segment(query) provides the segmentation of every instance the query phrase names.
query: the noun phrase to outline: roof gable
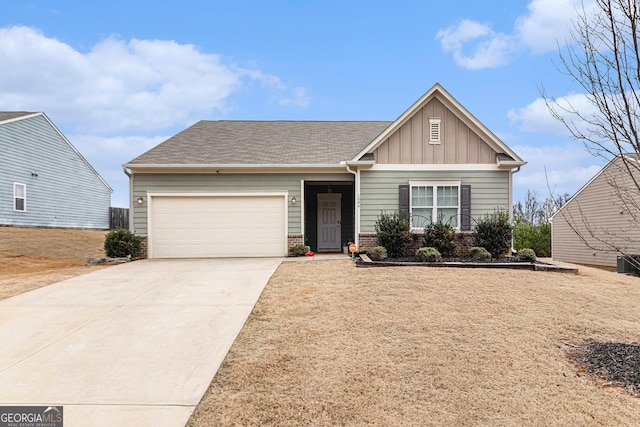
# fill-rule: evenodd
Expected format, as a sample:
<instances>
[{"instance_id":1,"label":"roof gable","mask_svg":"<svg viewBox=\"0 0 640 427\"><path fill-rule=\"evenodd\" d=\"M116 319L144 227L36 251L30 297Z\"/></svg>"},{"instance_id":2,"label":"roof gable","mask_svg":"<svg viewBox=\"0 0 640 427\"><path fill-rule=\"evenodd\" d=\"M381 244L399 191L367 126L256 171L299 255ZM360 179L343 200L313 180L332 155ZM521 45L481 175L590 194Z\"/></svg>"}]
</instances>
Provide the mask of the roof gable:
<instances>
[{"instance_id":1,"label":"roof gable","mask_svg":"<svg viewBox=\"0 0 640 427\"><path fill-rule=\"evenodd\" d=\"M377 162L388 163L450 163L454 164L467 163L496 163L510 167L519 166L526 163L444 89L440 84L437 83L429 90L386 129L354 157L354 161L367 154L373 154ZM429 144L428 132L429 118L443 119L443 142L439 144Z\"/></svg>"},{"instance_id":2,"label":"roof gable","mask_svg":"<svg viewBox=\"0 0 640 427\"><path fill-rule=\"evenodd\" d=\"M44 112L0 112L0 126L6 125L10 123L41 117L51 129L57 137L77 155L77 156L110 192L114 191L109 185L93 167L76 148L55 125Z\"/></svg>"}]
</instances>

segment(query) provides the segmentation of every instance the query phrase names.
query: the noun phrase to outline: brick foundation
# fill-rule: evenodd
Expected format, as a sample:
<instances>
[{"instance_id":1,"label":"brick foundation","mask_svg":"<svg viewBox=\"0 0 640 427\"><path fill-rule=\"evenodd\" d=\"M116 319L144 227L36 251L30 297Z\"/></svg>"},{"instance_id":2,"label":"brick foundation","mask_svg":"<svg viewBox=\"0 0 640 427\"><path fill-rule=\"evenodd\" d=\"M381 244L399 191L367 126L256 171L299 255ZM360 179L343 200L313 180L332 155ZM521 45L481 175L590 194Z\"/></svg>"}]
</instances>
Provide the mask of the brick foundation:
<instances>
[{"instance_id":1,"label":"brick foundation","mask_svg":"<svg viewBox=\"0 0 640 427\"><path fill-rule=\"evenodd\" d=\"M469 232L460 232L455 235L456 253L459 256L464 256L468 255L470 249L473 245L473 234ZM359 243L358 252L366 252L371 251L374 247L378 246L377 241L377 235L374 233L361 233L359 236ZM413 241L408 255L412 255L422 246L423 234L421 233L415 233L412 235Z\"/></svg>"},{"instance_id":2,"label":"brick foundation","mask_svg":"<svg viewBox=\"0 0 640 427\"><path fill-rule=\"evenodd\" d=\"M304 244L303 239L303 235L301 234L288 234L287 239L287 250L292 247L295 246Z\"/></svg>"},{"instance_id":3,"label":"brick foundation","mask_svg":"<svg viewBox=\"0 0 640 427\"><path fill-rule=\"evenodd\" d=\"M140 259L147 259L148 257L148 236L139 236L141 241Z\"/></svg>"}]
</instances>

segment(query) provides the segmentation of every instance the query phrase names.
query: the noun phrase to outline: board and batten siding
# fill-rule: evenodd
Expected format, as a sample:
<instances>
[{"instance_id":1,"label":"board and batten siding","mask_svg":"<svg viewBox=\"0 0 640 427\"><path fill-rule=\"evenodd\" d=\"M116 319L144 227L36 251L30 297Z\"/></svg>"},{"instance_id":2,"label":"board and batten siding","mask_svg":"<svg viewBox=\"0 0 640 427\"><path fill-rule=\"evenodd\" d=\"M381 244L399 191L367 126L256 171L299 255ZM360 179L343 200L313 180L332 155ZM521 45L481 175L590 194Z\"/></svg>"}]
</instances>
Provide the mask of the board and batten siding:
<instances>
[{"instance_id":1,"label":"board and batten siding","mask_svg":"<svg viewBox=\"0 0 640 427\"><path fill-rule=\"evenodd\" d=\"M23 226L109 229L109 210L111 198L111 189L42 114L21 119L0 124L0 224ZM26 212L14 212L13 183L21 183L26 185Z\"/></svg>"},{"instance_id":2,"label":"board and batten siding","mask_svg":"<svg viewBox=\"0 0 640 427\"><path fill-rule=\"evenodd\" d=\"M495 163L496 153L485 141L440 101L434 98L418 111L374 151L374 158L377 164L486 164ZM440 118L441 140L440 144L429 144L429 118Z\"/></svg>"},{"instance_id":3,"label":"board and batten siding","mask_svg":"<svg viewBox=\"0 0 640 427\"><path fill-rule=\"evenodd\" d=\"M640 228L623 205L621 198L633 209L640 205L640 197L635 186L631 181L626 171L621 170L621 160L618 158L611 163L573 197L552 219L552 255L555 260L580 264L615 267L620 253L610 250L611 246L601 242L604 241L621 248L628 254L640 254ZM619 195L619 188L628 189ZM589 230L595 235L591 236Z\"/></svg>"},{"instance_id":4,"label":"board and batten siding","mask_svg":"<svg viewBox=\"0 0 640 427\"><path fill-rule=\"evenodd\" d=\"M510 171L495 170L497 171L361 171L360 183L361 233L375 233L375 223L380 213L384 211L390 212L398 209L399 185L408 184L410 180L441 181L461 181L461 185L471 185L471 215L475 220L487 213L492 213L497 208L508 210L510 198L509 187Z\"/></svg>"},{"instance_id":5,"label":"board and batten siding","mask_svg":"<svg viewBox=\"0 0 640 427\"><path fill-rule=\"evenodd\" d=\"M302 180L309 181L353 182L353 175L334 173L330 174L276 173L272 174L258 173L253 174L243 173L211 173L195 174L177 173L173 174L153 173L136 173L132 174L133 184L132 199L134 203L140 196L146 201L148 193L230 193L288 191L288 233L302 233L301 226L301 215L302 203L301 184ZM141 205L133 203L132 227L135 233L141 235L147 235L148 231L147 216L147 202ZM295 205L289 202L294 196L299 201Z\"/></svg>"}]
</instances>

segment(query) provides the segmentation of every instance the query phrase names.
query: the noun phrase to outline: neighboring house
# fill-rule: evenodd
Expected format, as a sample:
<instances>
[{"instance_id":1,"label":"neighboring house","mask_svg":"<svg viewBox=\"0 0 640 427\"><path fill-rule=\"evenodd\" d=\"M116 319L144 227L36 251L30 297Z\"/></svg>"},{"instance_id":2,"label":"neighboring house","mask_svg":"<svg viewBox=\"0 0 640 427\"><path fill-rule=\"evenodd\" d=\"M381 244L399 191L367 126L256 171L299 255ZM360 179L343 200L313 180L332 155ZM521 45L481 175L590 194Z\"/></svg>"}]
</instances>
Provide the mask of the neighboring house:
<instances>
[{"instance_id":1,"label":"neighboring house","mask_svg":"<svg viewBox=\"0 0 640 427\"><path fill-rule=\"evenodd\" d=\"M43 112L0 112L0 224L15 226L54 227L109 229L109 209L112 189Z\"/></svg>"},{"instance_id":2,"label":"neighboring house","mask_svg":"<svg viewBox=\"0 0 640 427\"><path fill-rule=\"evenodd\" d=\"M628 254L640 254L640 230L638 226L638 216L640 212L640 196L638 188L631 178L633 176L640 182L638 155L625 155L624 159L619 156L608 164L552 216L552 252L554 260L590 265L615 267L621 251Z\"/></svg>"},{"instance_id":3,"label":"neighboring house","mask_svg":"<svg viewBox=\"0 0 640 427\"><path fill-rule=\"evenodd\" d=\"M473 220L498 208L511 210L512 174L526 163L473 116L437 83L394 122L239 121L200 121L123 166L130 177L132 219L131 230L148 238L148 255L153 258L180 257L284 256L290 246L304 243L317 252L339 251L349 241L354 241L361 252L376 245L374 224L381 211L405 210L411 214L414 227L419 232L427 221L442 216L463 233L470 231Z\"/></svg>"}]
</instances>

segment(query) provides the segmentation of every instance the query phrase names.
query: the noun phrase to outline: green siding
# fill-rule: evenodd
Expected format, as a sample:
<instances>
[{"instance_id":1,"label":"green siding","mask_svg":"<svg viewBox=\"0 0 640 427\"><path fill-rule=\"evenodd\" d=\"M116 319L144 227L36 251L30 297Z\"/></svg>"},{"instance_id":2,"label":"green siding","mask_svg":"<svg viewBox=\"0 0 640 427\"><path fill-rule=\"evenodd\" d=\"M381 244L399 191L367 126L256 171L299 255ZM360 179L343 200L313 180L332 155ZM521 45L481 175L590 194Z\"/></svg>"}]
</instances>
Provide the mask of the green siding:
<instances>
[{"instance_id":1,"label":"green siding","mask_svg":"<svg viewBox=\"0 0 640 427\"><path fill-rule=\"evenodd\" d=\"M509 177L510 171L362 171L360 185L361 233L371 233L375 232L374 224L379 214L383 211L394 211L398 209L398 197L399 185L408 184L410 180L431 180L435 181L452 180L460 180L462 185L471 184L471 216L475 219L489 212L493 212L495 208L509 209Z\"/></svg>"},{"instance_id":2,"label":"green siding","mask_svg":"<svg viewBox=\"0 0 640 427\"><path fill-rule=\"evenodd\" d=\"M228 192L238 193L243 192L262 192L287 191L289 200L294 196L301 201L301 180L312 181L353 181L353 175L336 173L330 174L307 174L299 173L259 174L146 174L134 173L132 177L133 183L132 200L134 201L143 196L146 201L147 193L175 193L200 192L205 193ZM147 203L140 205L133 203L132 225L133 231L140 235L147 235ZM301 226L301 203L294 205L288 203L288 233L302 233Z\"/></svg>"}]
</instances>

